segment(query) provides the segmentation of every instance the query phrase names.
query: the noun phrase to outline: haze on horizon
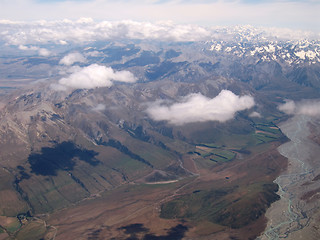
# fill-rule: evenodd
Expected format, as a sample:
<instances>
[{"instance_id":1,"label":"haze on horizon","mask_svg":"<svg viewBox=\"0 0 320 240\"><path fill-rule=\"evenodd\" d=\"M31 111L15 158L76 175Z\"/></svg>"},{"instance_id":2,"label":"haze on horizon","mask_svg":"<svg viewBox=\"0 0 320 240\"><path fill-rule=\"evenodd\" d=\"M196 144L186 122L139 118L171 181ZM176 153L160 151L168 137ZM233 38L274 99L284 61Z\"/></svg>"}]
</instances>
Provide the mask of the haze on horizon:
<instances>
[{"instance_id":1,"label":"haze on horizon","mask_svg":"<svg viewBox=\"0 0 320 240\"><path fill-rule=\"evenodd\" d=\"M172 21L178 24L195 24L203 26L230 25L250 25L254 26L286 28L303 30L307 31L320 32L320 1L316 0L242 0L134 0L81 0L77 1L73 0L1 0L1 6L0 13L1 19L16 21L56 20L69 19L73 20L85 17L100 21L104 20L113 21L126 20L156 22L161 21Z\"/></svg>"}]
</instances>

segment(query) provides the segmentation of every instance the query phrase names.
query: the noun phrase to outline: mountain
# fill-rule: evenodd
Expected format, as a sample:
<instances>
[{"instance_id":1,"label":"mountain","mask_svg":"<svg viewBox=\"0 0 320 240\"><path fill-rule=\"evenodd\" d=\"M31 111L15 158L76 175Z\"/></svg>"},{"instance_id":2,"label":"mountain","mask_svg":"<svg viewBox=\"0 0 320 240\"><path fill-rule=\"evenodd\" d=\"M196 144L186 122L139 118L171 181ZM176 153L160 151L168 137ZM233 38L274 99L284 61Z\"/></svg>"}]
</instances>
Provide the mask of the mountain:
<instances>
[{"instance_id":1,"label":"mountain","mask_svg":"<svg viewBox=\"0 0 320 240\"><path fill-rule=\"evenodd\" d=\"M288 117L277 107L287 99L319 98L320 78L319 41L298 41L270 39L252 30L238 30L220 30L215 39L209 41L183 42L172 42L143 40L99 41L73 45L68 49L61 49L53 56L21 55L10 55L2 56L0 65L2 90L0 120L1 183L0 187L0 223L2 235L23 239L68 239L85 235L90 239L157 239L175 236L178 240L187 235L192 238L226 236L242 239L256 238L264 229L265 223L264 213L271 203L279 199L277 185L272 182L286 168L287 160L276 151L277 146L288 140L278 127L278 123ZM100 76L107 77L108 83L101 83ZM219 110L210 112L215 105L223 106Z\"/></svg>"}]
</instances>

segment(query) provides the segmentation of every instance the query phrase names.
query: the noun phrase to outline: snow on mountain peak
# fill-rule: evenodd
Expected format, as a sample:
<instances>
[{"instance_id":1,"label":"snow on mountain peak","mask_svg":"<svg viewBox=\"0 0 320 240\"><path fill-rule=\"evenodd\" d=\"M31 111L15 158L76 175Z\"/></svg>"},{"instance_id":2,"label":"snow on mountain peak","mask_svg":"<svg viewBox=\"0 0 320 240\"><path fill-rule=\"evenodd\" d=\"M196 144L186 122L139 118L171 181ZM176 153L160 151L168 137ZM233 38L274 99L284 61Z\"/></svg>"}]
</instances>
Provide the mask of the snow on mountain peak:
<instances>
[{"instance_id":1,"label":"snow on mountain peak","mask_svg":"<svg viewBox=\"0 0 320 240\"><path fill-rule=\"evenodd\" d=\"M308 34L300 35L300 39L286 39L278 37L276 31L275 34L271 35L272 33L268 32L268 29L259 28L255 28L248 26L242 27L238 26L238 27L216 30L222 32L226 35L216 34L214 39L208 42L209 46L208 50L215 52L223 52L227 54L231 54L239 57L248 56L254 57L258 61L270 61L277 60L289 64L298 64L302 63L315 64L320 62L320 40L315 40L305 39L309 36ZM220 41L223 37L228 41Z\"/></svg>"}]
</instances>

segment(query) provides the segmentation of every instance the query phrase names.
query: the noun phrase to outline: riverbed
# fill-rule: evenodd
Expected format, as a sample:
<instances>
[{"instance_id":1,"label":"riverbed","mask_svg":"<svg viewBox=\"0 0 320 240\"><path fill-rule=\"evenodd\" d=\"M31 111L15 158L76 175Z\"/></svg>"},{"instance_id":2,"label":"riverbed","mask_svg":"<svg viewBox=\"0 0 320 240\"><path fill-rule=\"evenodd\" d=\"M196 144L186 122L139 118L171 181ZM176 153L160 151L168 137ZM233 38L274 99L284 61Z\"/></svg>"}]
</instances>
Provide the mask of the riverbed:
<instances>
[{"instance_id":1,"label":"riverbed","mask_svg":"<svg viewBox=\"0 0 320 240\"><path fill-rule=\"evenodd\" d=\"M320 173L320 146L314 142L309 138L310 132L309 123L311 122L317 126L320 126L319 121L304 115L296 115L279 126L282 131L290 140L290 141L280 146L278 150L282 155L288 158L288 169L280 175L275 181L279 186L279 190L280 200L272 204L265 214L268 219L267 227L265 231L258 239L262 240L273 239L320 239L319 221L320 211L320 201L307 201L300 199L306 192L314 191L320 187L320 181L311 181Z\"/></svg>"}]
</instances>

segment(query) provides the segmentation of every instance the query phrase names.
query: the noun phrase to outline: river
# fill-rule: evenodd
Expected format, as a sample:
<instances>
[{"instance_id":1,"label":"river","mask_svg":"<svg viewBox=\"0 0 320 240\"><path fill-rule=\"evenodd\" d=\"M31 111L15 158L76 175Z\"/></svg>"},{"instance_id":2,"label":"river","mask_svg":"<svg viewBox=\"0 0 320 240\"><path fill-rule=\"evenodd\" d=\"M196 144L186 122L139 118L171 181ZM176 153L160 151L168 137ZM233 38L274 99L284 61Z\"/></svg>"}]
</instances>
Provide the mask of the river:
<instances>
[{"instance_id":1,"label":"river","mask_svg":"<svg viewBox=\"0 0 320 240\"><path fill-rule=\"evenodd\" d=\"M259 240L292 239L319 239L319 231L314 232L315 225L319 225L316 219L319 215L320 203L308 203L300 198L306 192L319 187L319 183L306 184L311 182L319 172L320 162L320 146L315 143L309 138L310 132L308 123L314 121L311 117L303 115L296 115L279 126L282 131L291 141L280 146L278 150L282 155L288 158L288 169L280 175L275 181L279 186L279 190L280 200L272 204L265 214L268 219L267 226L265 232L258 238Z\"/></svg>"}]
</instances>

